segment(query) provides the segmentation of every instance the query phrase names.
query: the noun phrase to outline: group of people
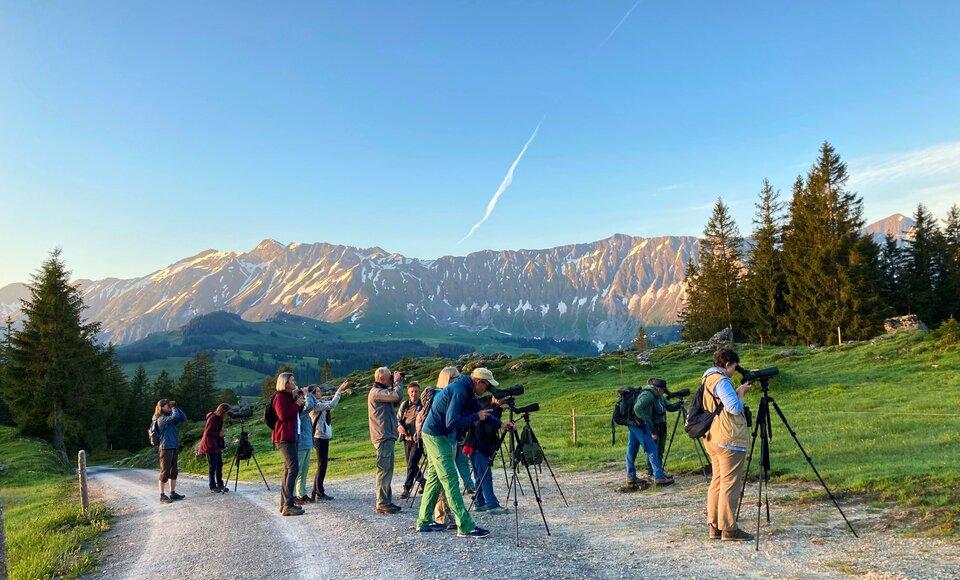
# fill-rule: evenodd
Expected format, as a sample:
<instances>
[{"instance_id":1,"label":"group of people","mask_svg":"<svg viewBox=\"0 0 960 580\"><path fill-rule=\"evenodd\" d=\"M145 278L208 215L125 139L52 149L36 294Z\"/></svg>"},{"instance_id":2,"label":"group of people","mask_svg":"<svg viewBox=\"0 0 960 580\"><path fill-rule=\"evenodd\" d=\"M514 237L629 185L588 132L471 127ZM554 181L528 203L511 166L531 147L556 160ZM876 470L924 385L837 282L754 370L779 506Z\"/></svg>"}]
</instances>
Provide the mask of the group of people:
<instances>
[{"instance_id":1,"label":"group of people","mask_svg":"<svg viewBox=\"0 0 960 580\"><path fill-rule=\"evenodd\" d=\"M740 529L736 522L736 509L743 483L745 458L750 435L743 400L752 385L748 382L734 388L731 378L735 373L740 360L736 351L722 347L714 353L713 366L705 371L701 378L704 389L702 405L705 411L715 415L708 432L704 437L704 446L711 460L712 474L707 499L708 538L712 540L733 541L747 541L753 539L752 535ZM638 451L642 448L647 457L647 473L656 486L673 485L673 477L664 473L662 465L667 428L666 413L678 411L683 407L684 399L672 404L666 397L667 385L666 380L651 378L637 397L633 409L638 425L628 425L629 435L626 457L627 485L639 485L635 464Z\"/></svg>"},{"instance_id":2,"label":"group of people","mask_svg":"<svg viewBox=\"0 0 960 580\"><path fill-rule=\"evenodd\" d=\"M419 532L437 532L455 526L458 537L486 537L490 532L477 526L467 509L460 487L474 495L476 512L505 513L494 492L491 464L503 431L515 429L514 423L500 421L508 403L493 398L485 404L480 397L498 384L489 368L476 368L467 376L451 366L440 371L436 386L422 390L416 380L406 386L407 399L403 399L402 374L381 366L374 373L375 384L368 393L368 419L371 442L376 450L375 512L394 515L403 509L393 502L392 487L396 443L402 437L407 468L401 500L418 490L423 495L416 526ZM277 418L271 438L285 461L280 497L280 513L287 516L302 515L304 504L333 499L324 490L332 431L329 411L336 407L349 383L343 382L331 399L323 400L318 385L299 388L293 373L285 372L277 377L276 393L270 402ZM749 436L743 401L751 386L748 382L734 388L731 380L741 359L735 351L723 347L714 353L713 366L703 373L703 410L716 415L703 441L713 468L707 499L708 539L740 542L754 537L736 526L736 510ZM653 377L637 398L633 410L638 420L629 429L626 458L627 484L639 484L635 462L641 448L647 457L647 473L655 485L666 486L675 482L662 468L666 430L666 412L681 410L684 400L672 403L666 398L667 382ZM178 472L179 425L188 419L175 401L162 399L157 404L150 430L156 432L160 462L159 489L162 504L185 498L175 490ZM210 491L227 492L222 479L224 439L223 419L230 406L222 404L208 414L198 451L208 456ZM316 454L317 467L311 491L306 490L312 449ZM169 481L170 495L164 493Z\"/></svg>"}]
</instances>

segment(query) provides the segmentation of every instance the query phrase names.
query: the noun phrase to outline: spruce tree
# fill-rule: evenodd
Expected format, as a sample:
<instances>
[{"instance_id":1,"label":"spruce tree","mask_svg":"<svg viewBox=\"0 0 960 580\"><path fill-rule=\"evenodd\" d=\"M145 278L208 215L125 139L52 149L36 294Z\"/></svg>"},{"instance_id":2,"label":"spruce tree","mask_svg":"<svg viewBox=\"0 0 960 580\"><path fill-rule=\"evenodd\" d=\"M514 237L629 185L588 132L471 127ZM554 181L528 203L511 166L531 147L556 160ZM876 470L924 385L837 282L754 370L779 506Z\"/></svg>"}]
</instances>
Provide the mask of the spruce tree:
<instances>
[{"instance_id":1,"label":"spruce tree","mask_svg":"<svg viewBox=\"0 0 960 580\"><path fill-rule=\"evenodd\" d=\"M960 320L960 207L953 205L948 212L942 236L942 269L940 283L938 290L938 301L941 306L940 320L945 321L952 317Z\"/></svg>"},{"instance_id":2,"label":"spruce tree","mask_svg":"<svg viewBox=\"0 0 960 580\"><path fill-rule=\"evenodd\" d=\"M153 382L151 395L148 400L149 404L148 407L152 416L157 402L162 399L174 399L176 394L176 383L166 370L162 370L158 376Z\"/></svg>"},{"instance_id":3,"label":"spruce tree","mask_svg":"<svg viewBox=\"0 0 960 580\"><path fill-rule=\"evenodd\" d=\"M31 280L29 299L22 302L23 328L12 332L3 369L3 396L17 425L23 433L49 439L65 461L67 446L82 444L88 437L87 429L93 429L102 434L106 410L99 406L104 403L102 366L100 357L104 349L97 343L98 324L85 322L82 315L85 308L79 290L69 284L69 274L60 255L60 249L55 249Z\"/></svg>"},{"instance_id":4,"label":"spruce tree","mask_svg":"<svg viewBox=\"0 0 960 580\"><path fill-rule=\"evenodd\" d=\"M745 321L741 288L742 250L743 240L726 206L719 197L714 206L712 215L704 230L704 238L700 240L700 264L692 272L688 264L687 291L683 314L684 336L689 339L705 339L726 326L737 332L743 332L741 325Z\"/></svg>"},{"instance_id":5,"label":"spruce tree","mask_svg":"<svg viewBox=\"0 0 960 580\"><path fill-rule=\"evenodd\" d=\"M324 384L329 384L332 379L332 372L329 360L324 359L322 369L322 373L321 382Z\"/></svg>"},{"instance_id":6,"label":"spruce tree","mask_svg":"<svg viewBox=\"0 0 960 580\"><path fill-rule=\"evenodd\" d=\"M925 206L921 202L913 216L915 223L907 240L907 275L904 282L907 291L908 311L915 314L924 322L931 325L936 322L937 304L937 290L939 281L938 262L938 247L939 229L934 219Z\"/></svg>"},{"instance_id":7,"label":"spruce tree","mask_svg":"<svg viewBox=\"0 0 960 580\"><path fill-rule=\"evenodd\" d=\"M6 350L9 345L13 330L13 322L11 318L7 316L5 327L3 332L0 336L0 424L5 425L13 425L13 418L3 396L4 386L4 368L6 361Z\"/></svg>"},{"instance_id":8,"label":"spruce tree","mask_svg":"<svg viewBox=\"0 0 960 580\"><path fill-rule=\"evenodd\" d=\"M905 314L907 310L904 290L902 286L902 282L906 265L906 255L900 244L899 239L888 233L885 237L884 244L881 249L880 260L880 266L883 280L881 290L881 297L896 314Z\"/></svg>"},{"instance_id":9,"label":"spruce tree","mask_svg":"<svg viewBox=\"0 0 960 580\"><path fill-rule=\"evenodd\" d=\"M649 339L642 324L638 328L638 330L631 344L631 350L638 352L644 351L648 349L650 345Z\"/></svg>"},{"instance_id":10,"label":"spruce tree","mask_svg":"<svg viewBox=\"0 0 960 580\"><path fill-rule=\"evenodd\" d=\"M133 377L130 382L130 397L132 421L134 426L133 449L138 449L149 444L145 434L153 413L156 401L152 396L152 388L144 367L141 363L137 368Z\"/></svg>"},{"instance_id":11,"label":"spruce tree","mask_svg":"<svg viewBox=\"0 0 960 580\"><path fill-rule=\"evenodd\" d=\"M781 340L780 318L783 312L783 271L781 250L782 240L782 212L785 206L779 199L779 192L774 190L765 178L760 194L760 201L756 204L757 214L754 220L753 243L747 259L747 272L744 278L745 308L750 328L759 336L763 336L766 342L777 342Z\"/></svg>"}]
</instances>

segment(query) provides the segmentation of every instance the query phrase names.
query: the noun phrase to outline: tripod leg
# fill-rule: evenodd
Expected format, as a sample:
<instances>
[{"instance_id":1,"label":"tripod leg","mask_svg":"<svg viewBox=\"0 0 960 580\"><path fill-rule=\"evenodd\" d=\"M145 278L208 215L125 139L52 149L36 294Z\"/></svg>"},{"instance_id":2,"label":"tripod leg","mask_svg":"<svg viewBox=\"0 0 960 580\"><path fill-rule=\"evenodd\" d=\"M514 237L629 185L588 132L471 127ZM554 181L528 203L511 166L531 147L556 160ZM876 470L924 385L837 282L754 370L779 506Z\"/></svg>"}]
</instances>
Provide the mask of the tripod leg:
<instances>
[{"instance_id":1,"label":"tripod leg","mask_svg":"<svg viewBox=\"0 0 960 580\"><path fill-rule=\"evenodd\" d=\"M859 538L857 533L839 505L837 500L828 487L826 483L814 465L810 456L799 441L795 432L789 424L784 414L777 403L771 397L770 400L773 404L773 406L784 425L790 434L826 492L837 508L840 514L855 537Z\"/></svg>"},{"instance_id":2,"label":"tripod leg","mask_svg":"<svg viewBox=\"0 0 960 580\"><path fill-rule=\"evenodd\" d=\"M270 491L269 485L268 484L256 458L255 453L252 453L251 456L253 459L257 467L263 481L268 491ZM239 466L238 468L238 475L239 473Z\"/></svg>"},{"instance_id":3,"label":"tripod leg","mask_svg":"<svg viewBox=\"0 0 960 580\"><path fill-rule=\"evenodd\" d=\"M227 475L225 488L228 488L229 486L230 477L233 472L234 465L236 462L236 449L235 452L233 459L231 460L230 467L228 471L228 475ZM236 491L236 486L235 484L235 490L233 491Z\"/></svg>"},{"instance_id":4,"label":"tripod leg","mask_svg":"<svg viewBox=\"0 0 960 580\"><path fill-rule=\"evenodd\" d=\"M519 521L518 500L518 495L514 490L514 501L513 505L514 507L515 523L516 543L517 547L520 547ZM512 468L512 475L510 484L508 488L508 498L511 489L516 485L518 481L517 465L514 461Z\"/></svg>"},{"instance_id":5,"label":"tripod leg","mask_svg":"<svg viewBox=\"0 0 960 580\"><path fill-rule=\"evenodd\" d=\"M544 453L544 462L547 466L550 473L564 502L567 507L569 507L569 504L566 499L562 489ZM542 448L541 449L541 453L543 453Z\"/></svg>"},{"instance_id":6,"label":"tripod leg","mask_svg":"<svg viewBox=\"0 0 960 580\"><path fill-rule=\"evenodd\" d=\"M757 416L757 422L753 430L750 450L747 459L747 464L744 470L744 477L737 509L737 514L736 518L738 521L744 496L750 468L755 448L756 441L758 436L763 418L769 411L766 403L766 399L762 397ZM711 467L715 469L716 465Z\"/></svg>"},{"instance_id":7,"label":"tripod leg","mask_svg":"<svg viewBox=\"0 0 960 580\"><path fill-rule=\"evenodd\" d=\"M549 537L551 534L545 516L542 505L542 501L540 495L537 491L537 488L534 486L532 474L528 465L525 466L525 467L532 486L535 498L537 502L542 519L544 523L547 534Z\"/></svg>"},{"instance_id":8,"label":"tripod leg","mask_svg":"<svg viewBox=\"0 0 960 580\"><path fill-rule=\"evenodd\" d=\"M661 466L664 471L666 471L667 462L677 428L678 427L681 415L678 414L671 433L664 455Z\"/></svg>"},{"instance_id":9,"label":"tripod leg","mask_svg":"<svg viewBox=\"0 0 960 580\"><path fill-rule=\"evenodd\" d=\"M757 519L756 530L756 545L755 550L759 551L760 528L762 497L765 482L768 488L769 485L767 481L766 483L767 473L761 461L760 470L760 475L758 483Z\"/></svg>"}]
</instances>

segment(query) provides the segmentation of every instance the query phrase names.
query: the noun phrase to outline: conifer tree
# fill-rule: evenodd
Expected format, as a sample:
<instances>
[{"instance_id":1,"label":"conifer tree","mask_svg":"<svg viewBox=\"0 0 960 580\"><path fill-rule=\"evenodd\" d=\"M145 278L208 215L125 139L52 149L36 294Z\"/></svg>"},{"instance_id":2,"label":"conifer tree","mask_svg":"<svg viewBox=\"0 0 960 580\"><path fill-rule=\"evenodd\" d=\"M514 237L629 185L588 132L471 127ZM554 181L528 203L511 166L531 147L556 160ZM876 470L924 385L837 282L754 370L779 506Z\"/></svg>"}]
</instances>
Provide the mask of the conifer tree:
<instances>
[{"instance_id":1,"label":"conifer tree","mask_svg":"<svg viewBox=\"0 0 960 580\"><path fill-rule=\"evenodd\" d=\"M737 332L742 332L741 324L745 321L741 288L742 255L741 251L743 240L726 206L719 197L714 206L712 215L704 230L704 237L700 242L700 263L691 278L688 265L687 294L683 313L684 337L694 340L708 338L721 328L728 327Z\"/></svg>"},{"instance_id":2,"label":"conifer tree","mask_svg":"<svg viewBox=\"0 0 960 580\"><path fill-rule=\"evenodd\" d=\"M157 402L162 399L170 399L175 398L176 383L166 370L162 370L153 383L151 395L148 400L148 407L152 416Z\"/></svg>"},{"instance_id":3,"label":"conifer tree","mask_svg":"<svg viewBox=\"0 0 960 580\"><path fill-rule=\"evenodd\" d=\"M948 212L942 236L942 270L940 284L938 291L938 301L941 306L940 320L944 321L950 318L960 319L960 207L953 205Z\"/></svg>"},{"instance_id":4,"label":"conifer tree","mask_svg":"<svg viewBox=\"0 0 960 580\"><path fill-rule=\"evenodd\" d=\"M756 334L763 336L767 342L777 342L782 338L779 320L783 312L783 271L781 250L782 240L782 212L785 206L779 199L779 192L774 190L765 178L760 194L760 201L756 204L757 214L754 219L753 244L747 259L747 272L744 278L745 306L749 325Z\"/></svg>"},{"instance_id":5,"label":"conifer tree","mask_svg":"<svg viewBox=\"0 0 960 580\"><path fill-rule=\"evenodd\" d=\"M881 249L880 264L883 280L881 291L881 297L891 308L897 314L903 314L907 312L905 294L902 285L902 281L906 264L906 255L897 238L888 233L885 237L884 244Z\"/></svg>"},{"instance_id":6,"label":"conifer tree","mask_svg":"<svg viewBox=\"0 0 960 580\"><path fill-rule=\"evenodd\" d=\"M13 425L13 420L3 396L4 386L4 368L6 361L6 350L9 345L13 330L13 320L8 316L6 320L4 331L0 337L0 424L5 425Z\"/></svg>"},{"instance_id":7,"label":"conifer tree","mask_svg":"<svg viewBox=\"0 0 960 580\"><path fill-rule=\"evenodd\" d=\"M936 222L925 206L921 202L913 216L915 224L907 241L907 274L905 282L909 312L917 314L920 319L928 324L936 323L937 305L937 292L939 280L938 263L938 239L940 234Z\"/></svg>"},{"instance_id":8,"label":"conifer tree","mask_svg":"<svg viewBox=\"0 0 960 580\"><path fill-rule=\"evenodd\" d=\"M148 444L146 436L146 426L150 423L156 400L151 401L152 397L152 388L144 367L141 363L137 368L134 375L130 382L131 414L133 418L132 422L134 426L132 445L134 450L139 449Z\"/></svg>"},{"instance_id":9,"label":"conifer tree","mask_svg":"<svg viewBox=\"0 0 960 580\"><path fill-rule=\"evenodd\" d=\"M324 359L322 369L322 373L321 382L324 384L329 384L332 379L332 372L329 360Z\"/></svg>"},{"instance_id":10,"label":"conifer tree","mask_svg":"<svg viewBox=\"0 0 960 580\"><path fill-rule=\"evenodd\" d=\"M55 249L32 278L30 297L21 304L24 317L22 328L11 333L9 346L5 349L6 361L3 368L3 396L16 423L22 432L51 440L53 446L65 461L67 445L76 445L86 437L88 428L94 429L103 419L103 378L100 356L103 350L96 340L99 324L85 322L82 313L85 308L79 290L69 284L69 274L60 256L60 249ZM98 432L104 431L102 421Z\"/></svg>"},{"instance_id":11,"label":"conifer tree","mask_svg":"<svg viewBox=\"0 0 960 580\"><path fill-rule=\"evenodd\" d=\"M631 350L638 352L644 351L648 349L650 344L649 339L642 324L641 324L631 344Z\"/></svg>"}]
</instances>

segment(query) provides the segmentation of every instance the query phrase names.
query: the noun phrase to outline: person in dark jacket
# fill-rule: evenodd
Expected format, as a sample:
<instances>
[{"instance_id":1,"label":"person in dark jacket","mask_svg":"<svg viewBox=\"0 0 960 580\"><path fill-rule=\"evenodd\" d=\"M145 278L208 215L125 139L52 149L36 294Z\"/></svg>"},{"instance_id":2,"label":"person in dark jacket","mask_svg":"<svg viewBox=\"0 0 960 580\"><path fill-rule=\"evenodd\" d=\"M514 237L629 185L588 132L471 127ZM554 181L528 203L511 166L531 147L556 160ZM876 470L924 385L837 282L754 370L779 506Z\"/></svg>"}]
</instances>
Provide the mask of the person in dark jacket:
<instances>
[{"instance_id":1,"label":"person in dark jacket","mask_svg":"<svg viewBox=\"0 0 960 580\"><path fill-rule=\"evenodd\" d=\"M424 480L420 470L420 464L423 453L421 443L416 435L416 417L421 409L419 387L419 382L413 381L407 385L408 399L402 402L397 414L398 424L398 432L404 443L407 473L400 499L408 499L414 484L418 482L422 485Z\"/></svg>"},{"instance_id":2,"label":"person in dark jacket","mask_svg":"<svg viewBox=\"0 0 960 580\"><path fill-rule=\"evenodd\" d=\"M300 410L306 402L297 387L293 373L285 372L278 376L276 384L276 393L273 399L273 407L278 418L273 431L272 440L284 459L284 472L280 500L280 513L285 516L296 516L304 514L304 510L294 504L294 495L299 466L298 451L298 441L300 434Z\"/></svg>"},{"instance_id":3,"label":"person in dark jacket","mask_svg":"<svg viewBox=\"0 0 960 580\"><path fill-rule=\"evenodd\" d=\"M508 509L501 506L493 488L493 459L501 441L499 431L495 422L488 420L475 422L467 434L464 449L471 458L473 469L477 483L477 491L474 499L476 511L494 514L509 513ZM499 422L503 412L510 406L495 399L483 407L492 411L492 416Z\"/></svg>"},{"instance_id":4,"label":"person in dark jacket","mask_svg":"<svg viewBox=\"0 0 960 580\"><path fill-rule=\"evenodd\" d=\"M223 429L224 417L230 407L227 403L221 403L215 411L206 414L206 422L198 449L199 453L206 454L208 461L209 491L224 493L228 491L223 482L222 472L223 464L222 454L225 447L225 434Z\"/></svg>"},{"instance_id":5,"label":"person in dark jacket","mask_svg":"<svg viewBox=\"0 0 960 580\"><path fill-rule=\"evenodd\" d=\"M178 473L179 425L187 420L186 415L177 406L176 401L161 399L157 403L153 417L160 439L159 449L160 471L159 477L160 503L167 503L185 498L175 490ZM166 481L170 481L170 497L164 493Z\"/></svg>"}]
</instances>

